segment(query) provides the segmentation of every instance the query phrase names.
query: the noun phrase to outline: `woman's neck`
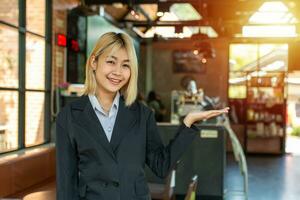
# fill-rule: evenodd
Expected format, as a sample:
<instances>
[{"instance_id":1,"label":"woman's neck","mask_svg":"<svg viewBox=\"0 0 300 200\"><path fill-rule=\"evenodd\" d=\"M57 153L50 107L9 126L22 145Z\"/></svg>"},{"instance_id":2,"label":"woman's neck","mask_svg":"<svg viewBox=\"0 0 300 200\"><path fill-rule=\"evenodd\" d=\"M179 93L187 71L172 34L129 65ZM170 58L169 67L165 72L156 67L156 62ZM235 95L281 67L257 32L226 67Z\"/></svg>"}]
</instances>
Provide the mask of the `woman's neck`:
<instances>
[{"instance_id":1,"label":"woman's neck","mask_svg":"<svg viewBox=\"0 0 300 200\"><path fill-rule=\"evenodd\" d=\"M112 105L114 99L116 95L116 93L107 93L99 91L97 93L96 91L96 96L100 104L106 113L107 112L110 110L110 109Z\"/></svg>"}]
</instances>

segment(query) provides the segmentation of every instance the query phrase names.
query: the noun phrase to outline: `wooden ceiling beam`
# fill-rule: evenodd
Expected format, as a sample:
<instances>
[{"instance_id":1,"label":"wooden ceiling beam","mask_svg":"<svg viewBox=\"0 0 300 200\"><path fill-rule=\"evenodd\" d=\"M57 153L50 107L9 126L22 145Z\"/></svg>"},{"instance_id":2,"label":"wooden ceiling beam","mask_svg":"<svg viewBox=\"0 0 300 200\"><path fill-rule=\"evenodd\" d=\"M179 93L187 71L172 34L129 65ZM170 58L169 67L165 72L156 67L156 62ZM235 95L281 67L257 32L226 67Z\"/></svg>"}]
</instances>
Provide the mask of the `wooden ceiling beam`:
<instances>
[{"instance_id":1,"label":"wooden ceiling beam","mask_svg":"<svg viewBox=\"0 0 300 200\"><path fill-rule=\"evenodd\" d=\"M141 27L145 27L150 25L151 26L210 26L211 22L208 20L200 19L202 20L198 20L180 21L156 21L150 22L150 23L146 21L142 21L126 20L120 21L120 23L131 23L134 25L132 26Z\"/></svg>"},{"instance_id":2,"label":"wooden ceiling beam","mask_svg":"<svg viewBox=\"0 0 300 200\"><path fill-rule=\"evenodd\" d=\"M201 4L203 3L210 4L224 5L233 4L261 4L264 2L269 1L271 0L250 0L246 1L234 0L163 0L165 1L159 0L82 0L84 1L86 5L93 5L98 4L96 5L103 4L107 4L120 3L127 4L131 2L131 3L138 4L163 4L182 3ZM283 2L289 3L290 2L295 2L295 0L284 0Z\"/></svg>"}]
</instances>

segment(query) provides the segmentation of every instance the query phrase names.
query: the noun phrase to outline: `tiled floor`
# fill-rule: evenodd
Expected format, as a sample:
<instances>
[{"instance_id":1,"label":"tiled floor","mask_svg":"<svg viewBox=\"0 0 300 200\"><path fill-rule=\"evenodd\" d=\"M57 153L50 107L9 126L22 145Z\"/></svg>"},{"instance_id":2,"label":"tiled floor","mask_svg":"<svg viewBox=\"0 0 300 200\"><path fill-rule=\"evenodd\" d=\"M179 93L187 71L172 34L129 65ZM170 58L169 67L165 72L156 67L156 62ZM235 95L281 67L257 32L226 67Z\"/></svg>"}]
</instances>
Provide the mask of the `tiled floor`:
<instances>
[{"instance_id":1,"label":"tiled floor","mask_svg":"<svg viewBox=\"0 0 300 200\"><path fill-rule=\"evenodd\" d=\"M248 200L300 200L300 189L299 185L300 175L300 155L288 154L284 156L248 156L247 158L249 178L249 191ZM239 169L232 156L228 156L228 162L227 166L225 184L228 191L242 191L242 177L239 173ZM230 198L230 200L240 199L242 198Z\"/></svg>"},{"instance_id":2,"label":"tiled floor","mask_svg":"<svg viewBox=\"0 0 300 200\"><path fill-rule=\"evenodd\" d=\"M249 187L248 200L300 200L300 154L287 154L284 156L276 156L248 155L247 158L249 178ZM239 168L232 155L230 153L227 157L227 167L225 173L225 193L227 193L225 200L245 200L245 196L243 194L243 179L240 173ZM196 200L214 200L219 198L199 197ZM184 196L178 196L175 200L183 200ZM298 148L300 148L299 144Z\"/></svg>"}]
</instances>

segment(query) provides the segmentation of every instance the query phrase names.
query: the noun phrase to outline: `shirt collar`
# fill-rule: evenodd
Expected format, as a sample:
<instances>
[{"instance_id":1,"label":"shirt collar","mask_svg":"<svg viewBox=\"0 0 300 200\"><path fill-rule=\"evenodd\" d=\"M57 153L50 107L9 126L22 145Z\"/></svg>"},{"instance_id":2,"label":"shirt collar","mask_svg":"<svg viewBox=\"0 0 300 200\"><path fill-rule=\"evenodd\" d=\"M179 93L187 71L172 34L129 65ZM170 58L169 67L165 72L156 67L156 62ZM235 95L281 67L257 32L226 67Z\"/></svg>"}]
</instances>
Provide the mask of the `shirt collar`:
<instances>
[{"instance_id":1,"label":"shirt collar","mask_svg":"<svg viewBox=\"0 0 300 200\"><path fill-rule=\"evenodd\" d=\"M105 112L102 107L100 103L95 95L89 94L88 96L94 110L97 110L106 115ZM119 104L120 94L121 93L117 92L113 101L112 106L110 110L111 111L113 107L116 110L118 110Z\"/></svg>"},{"instance_id":2,"label":"shirt collar","mask_svg":"<svg viewBox=\"0 0 300 200\"><path fill-rule=\"evenodd\" d=\"M117 93L112 104L117 110L119 106L120 93L118 91Z\"/></svg>"}]
</instances>

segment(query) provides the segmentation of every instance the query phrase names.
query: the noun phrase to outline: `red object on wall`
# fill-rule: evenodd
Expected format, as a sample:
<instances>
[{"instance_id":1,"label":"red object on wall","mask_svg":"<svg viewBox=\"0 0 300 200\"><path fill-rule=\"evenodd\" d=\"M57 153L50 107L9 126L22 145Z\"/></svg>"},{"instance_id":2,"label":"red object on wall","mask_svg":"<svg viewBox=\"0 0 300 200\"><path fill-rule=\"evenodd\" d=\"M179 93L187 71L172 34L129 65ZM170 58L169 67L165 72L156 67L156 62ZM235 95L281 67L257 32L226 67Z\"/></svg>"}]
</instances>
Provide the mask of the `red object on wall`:
<instances>
[{"instance_id":1,"label":"red object on wall","mask_svg":"<svg viewBox=\"0 0 300 200\"><path fill-rule=\"evenodd\" d=\"M62 47L66 47L67 45L67 39L65 35L63 34L57 34L57 39L56 37L57 41L57 45Z\"/></svg>"},{"instance_id":2,"label":"red object on wall","mask_svg":"<svg viewBox=\"0 0 300 200\"><path fill-rule=\"evenodd\" d=\"M72 51L78 52L80 49L79 50L79 45L78 41L77 41L73 39L70 40L71 46L70 47Z\"/></svg>"}]
</instances>

